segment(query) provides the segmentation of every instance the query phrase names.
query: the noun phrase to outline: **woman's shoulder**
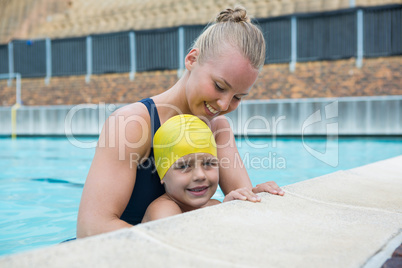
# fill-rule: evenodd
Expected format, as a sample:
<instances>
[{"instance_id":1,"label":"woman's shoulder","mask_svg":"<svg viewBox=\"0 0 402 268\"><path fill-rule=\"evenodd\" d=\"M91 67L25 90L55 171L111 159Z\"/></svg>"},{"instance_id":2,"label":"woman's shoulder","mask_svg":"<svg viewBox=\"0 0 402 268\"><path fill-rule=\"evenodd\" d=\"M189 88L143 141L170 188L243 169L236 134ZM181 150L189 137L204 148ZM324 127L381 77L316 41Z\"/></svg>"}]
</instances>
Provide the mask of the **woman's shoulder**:
<instances>
[{"instance_id":1,"label":"woman's shoulder","mask_svg":"<svg viewBox=\"0 0 402 268\"><path fill-rule=\"evenodd\" d=\"M107 119L103 127L99 140L99 144L109 144L108 148L112 147L119 151L119 155L122 154L129 156L130 154L135 153L139 155L141 159L147 156L151 147L151 126L149 113L145 105L141 103L133 103L122 107L113 112ZM124 149L123 153L120 151L122 146Z\"/></svg>"},{"instance_id":2,"label":"woman's shoulder","mask_svg":"<svg viewBox=\"0 0 402 268\"><path fill-rule=\"evenodd\" d=\"M112 116L123 116L127 118L127 117L134 116L140 116L144 118L145 119L149 119L149 113L146 106L142 103L140 102L136 102L121 107L113 112L111 115Z\"/></svg>"},{"instance_id":3,"label":"woman's shoulder","mask_svg":"<svg viewBox=\"0 0 402 268\"><path fill-rule=\"evenodd\" d=\"M128 137L137 135L141 133L141 139L145 136L150 136L151 122L150 115L146 106L139 102L135 103L129 104L118 109L111 114L108 119L110 125L110 120L117 126L120 131L124 131Z\"/></svg>"}]
</instances>

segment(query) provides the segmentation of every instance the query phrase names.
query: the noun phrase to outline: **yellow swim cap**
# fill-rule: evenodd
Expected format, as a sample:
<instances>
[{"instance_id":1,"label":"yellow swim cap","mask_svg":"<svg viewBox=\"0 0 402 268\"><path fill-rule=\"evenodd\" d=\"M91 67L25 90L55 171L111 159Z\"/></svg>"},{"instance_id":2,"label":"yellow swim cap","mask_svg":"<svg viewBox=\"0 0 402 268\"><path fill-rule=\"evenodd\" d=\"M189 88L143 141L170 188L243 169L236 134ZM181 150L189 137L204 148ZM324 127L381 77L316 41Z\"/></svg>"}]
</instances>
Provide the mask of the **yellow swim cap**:
<instances>
[{"instance_id":1,"label":"yellow swim cap","mask_svg":"<svg viewBox=\"0 0 402 268\"><path fill-rule=\"evenodd\" d=\"M192 115L184 114L172 117L163 124L156 132L153 140L155 164L159 177L162 180L169 168L180 158L186 155L194 153L208 153L216 157L217 157L217 152L216 143L212 132L206 123L205 123L197 117Z\"/></svg>"}]
</instances>

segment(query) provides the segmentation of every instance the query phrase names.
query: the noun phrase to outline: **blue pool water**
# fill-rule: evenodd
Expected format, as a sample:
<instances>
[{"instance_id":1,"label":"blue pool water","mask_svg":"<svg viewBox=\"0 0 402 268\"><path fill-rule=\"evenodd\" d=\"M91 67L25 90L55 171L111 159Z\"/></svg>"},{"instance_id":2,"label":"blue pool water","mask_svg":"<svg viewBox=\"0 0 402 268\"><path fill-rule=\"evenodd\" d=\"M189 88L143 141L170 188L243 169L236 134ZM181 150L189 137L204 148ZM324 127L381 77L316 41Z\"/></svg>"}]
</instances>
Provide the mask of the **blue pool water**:
<instances>
[{"instance_id":1,"label":"blue pool water","mask_svg":"<svg viewBox=\"0 0 402 268\"><path fill-rule=\"evenodd\" d=\"M87 173L89 169L94 153L94 148L85 149L74 146L65 138L18 138L14 140L7 138L0 138L0 255L9 254L59 243L64 240L75 236L77 215L80 198ZM343 169L348 169L396 156L402 154L402 137L400 138L342 138L338 140L327 140L323 138L310 138L303 140L299 138L238 138L237 142L240 154L252 180L253 185L270 180L274 180L281 186L287 185ZM80 138L80 142L87 144L97 138ZM222 199L224 195L218 191L215 198Z\"/></svg>"}]
</instances>

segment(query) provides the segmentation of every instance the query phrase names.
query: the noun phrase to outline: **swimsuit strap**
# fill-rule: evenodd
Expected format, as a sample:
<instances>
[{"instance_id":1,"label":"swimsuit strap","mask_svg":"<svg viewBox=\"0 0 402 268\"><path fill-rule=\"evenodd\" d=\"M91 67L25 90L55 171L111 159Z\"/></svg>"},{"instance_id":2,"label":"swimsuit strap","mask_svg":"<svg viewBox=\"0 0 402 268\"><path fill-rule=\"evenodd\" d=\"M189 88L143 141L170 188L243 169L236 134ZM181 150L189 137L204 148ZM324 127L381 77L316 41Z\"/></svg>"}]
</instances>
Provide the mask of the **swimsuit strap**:
<instances>
[{"instance_id":1,"label":"swimsuit strap","mask_svg":"<svg viewBox=\"0 0 402 268\"><path fill-rule=\"evenodd\" d=\"M151 134L152 132L151 139L152 145L153 143L153 138L155 133L159 128L161 125L159 117L157 110L156 105L152 99L151 98L147 98L140 101L138 101L142 103L147 107L151 120Z\"/></svg>"},{"instance_id":2,"label":"swimsuit strap","mask_svg":"<svg viewBox=\"0 0 402 268\"><path fill-rule=\"evenodd\" d=\"M134 225L141 223L141 221L149 204L153 202L157 198L165 193L164 186L160 183L160 179L155 169L153 148L151 142L150 154L147 160L143 164L138 166L136 176L134 188L129 201L120 219ZM156 106L152 99L149 98L138 101L142 103L146 106L150 115L150 121L152 130L151 135L152 141L156 131L157 131L160 126L160 122Z\"/></svg>"}]
</instances>

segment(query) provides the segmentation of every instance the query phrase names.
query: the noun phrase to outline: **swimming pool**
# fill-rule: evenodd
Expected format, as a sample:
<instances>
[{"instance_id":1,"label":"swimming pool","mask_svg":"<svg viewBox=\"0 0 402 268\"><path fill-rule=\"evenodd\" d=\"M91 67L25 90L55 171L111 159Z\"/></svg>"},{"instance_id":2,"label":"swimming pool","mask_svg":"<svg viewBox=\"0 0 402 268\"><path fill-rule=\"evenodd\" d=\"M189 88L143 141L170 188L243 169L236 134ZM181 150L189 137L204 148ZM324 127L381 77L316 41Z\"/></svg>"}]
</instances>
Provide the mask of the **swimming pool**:
<instances>
[{"instance_id":1,"label":"swimming pool","mask_svg":"<svg viewBox=\"0 0 402 268\"><path fill-rule=\"evenodd\" d=\"M18 138L14 140L0 137L0 255L8 254L59 243L64 240L75 236L76 220L81 193L90 164L94 154L94 148L84 149L73 146L67 138ZM294 183L343 169L349 169L402 154L402 137L394 138L363 138L341 138L337 140L327 140L323 138L307 138L303 140L299 138L236 138L240 154L252 180L253 185L270 180L274 180L281 186ZM96 141L96 137L78 138L79 141L87 144L92 141ZM222 199L222 193L218 192L215 198Z\"/></svg>"}]
</instances>

